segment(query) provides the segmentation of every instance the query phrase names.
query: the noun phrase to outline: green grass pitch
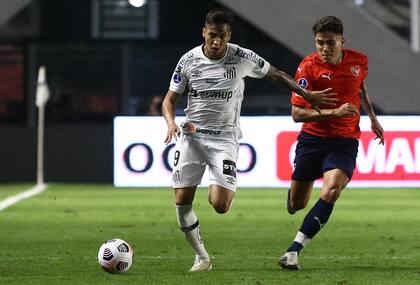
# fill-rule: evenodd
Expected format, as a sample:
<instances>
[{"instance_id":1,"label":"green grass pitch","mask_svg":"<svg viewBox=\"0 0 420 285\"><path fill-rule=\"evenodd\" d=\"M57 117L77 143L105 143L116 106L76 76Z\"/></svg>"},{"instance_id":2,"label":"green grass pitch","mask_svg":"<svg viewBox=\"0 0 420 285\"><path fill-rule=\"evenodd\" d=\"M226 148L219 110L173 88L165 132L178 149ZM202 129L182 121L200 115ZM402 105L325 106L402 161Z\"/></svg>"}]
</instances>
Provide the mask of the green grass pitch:
<instances>
[{"instance_id":1,"label":"green grass pitch","mask_svg":"<svg viewBox=\"0 0 420 285\"><path fill-rule=\"evenodd\" d=\"M194 206L200 221L202 236L215 266L210 273L187 273L192 264L194 256L178 227L175 215L173 191L169 189L126 189L118 190L108 185L73 185L51 184L45 192L35 197L20 202L0 212L0 284L207 284L420 284L420 189L353 189L344 191L336 206L329 222L300 255L302 270L292 272L281 270L277 264L278 258L293 239L307 210L302 211L293 216L288 215L285 209L286 189L238 189L233 206L228 214L218 215L207 202L207 192L204 188L197 191ZM133 246L135 253L133 266L126 274L114 275L103 272L98 265L96 257L102 241L118 237L124 239ZM31 185L0 185L0 200L27 189ZM319 191L315 189L309 208L319 196Z\"/></svg>"}]
</instances>

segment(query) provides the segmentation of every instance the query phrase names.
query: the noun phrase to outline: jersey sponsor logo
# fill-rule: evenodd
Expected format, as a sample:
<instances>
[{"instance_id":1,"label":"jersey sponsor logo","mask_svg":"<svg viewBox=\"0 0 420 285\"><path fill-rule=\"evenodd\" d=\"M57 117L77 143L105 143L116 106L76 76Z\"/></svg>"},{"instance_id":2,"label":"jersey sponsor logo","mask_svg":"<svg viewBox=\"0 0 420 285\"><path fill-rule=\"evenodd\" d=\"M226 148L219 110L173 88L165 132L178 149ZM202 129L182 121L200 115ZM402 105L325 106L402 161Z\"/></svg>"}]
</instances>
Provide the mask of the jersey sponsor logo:
<instances>
[{"instance_id":1,"label":"jersey sponsor logo","mask_svg":"<svg viewBox=\"0 0 420 285\"><path fill-rule=\"evenodd\" d=\"M251 52L252 53L248 53L243 50L239 48L238 48L235 53L235 56L241 57L249 60L257 64L258 68L263 68L265 64L265 61L260 57L256 54Z\"/></svg>"},{"instance_id":2,"label":"jersey sponsor logo","mask_svg":"<svg viewBox=\"0 0 420 285\"><path fill-rule=\"evenodd\" d=\"M330 82L331 80L331 75L333 74L329 73L327 74L323 74L322 73L321 78L325 78L329 80Z\"/></svg>"},{"instance_id":3,"label":"jersey sponsor logo","mask_svg":"<svg viewBox=\"0 0 420 285\"><path fill-rule=\"evenodd\" d=\"M205 79L205 82L208 84L217 84L219 81L219 79L216 79L209 78Z\"/></svg>"},{"instance_id":4,"label":"jersey sponsor logo","mask_svg":"<svg viewBox=\"0 0 420 285\"><path fill-rule=\"evenodd\" d=\"M235 67L231 67L230 69L229 67L223 75L226 79L232 79L236 78L236 71Z\"/></svg>"},{"instance_id":5,"label":"jersey sponsor logo","mask_svg":"<svg viewBox=\"0 0 420 285\"><path fill-rule=\"evenodd\" d=\"M299 78L298 81L297 80L299 86L305 89L307 88L308 84L307 80L304 78Z\"/></svg>"},{"instance_id":6,"label":"jersey sponsor logo","mask_svg":"<svg viewBox=\"0 0 420 285\"><path fill-rule=\"evenodd\" d=\"M233 91L198 91L194 89L191 89L189 93L190 96L192 97L204 99L208 98L223 99L227 101L229 101L233 96Z\"/></svg>"},{"instance_id":7,"label":"jersey sponsor logo","mask_svg":"<svg viewBox=\"0 0 420 285\"><path fill-rule=\"evenodd\" d=\"M222 131L220 130L216 130L204 129L196 127L193 123L189 122L186 122L181 124L181 127L185 132L193 134L194 133L199 133L209 135L220 135Z\"/></svg>"},{"instance_id":8,"label":"jersey sponsor logo","mask_svg":"<svg viewBox=\"0 0 420 285\"><path fill-rule=\"evenodd\" d=\"M360 72L360 67L358 66L353 66L352 68L351 66L351 71L354 76L357 77L359 76Z\"/></svg>"},{"instance_id":9,"label":"jersey sponsor logo","mask_svg":"<svg viewBox=\"0 0 420 285\"><path fill-rule=\"evenodd\" d=\"M236 177L236 163L234 161L228 160L223 160L223 174L237 178Z\"/></svg>"},{"instance_id":10,"label":"jersey sponsor logo","mask_svg":"<svg viewBox=\"0 0 420 285\"><path fill-rule=\"evenodd\" d=\"M209 135L219 135L221 134L221 130L212 130L206 129L196 128L195 133L199 133Z\"/></svg>"},{"instance_id":11,"label":"jersey sponsor logo","mask_svg":"<svg viewBox=\"0 0 420 285\"><path fill-rule=\"evenodd\" d=\"M173 82L176 84L180 84L182 82L182 78L180 74L178 73L174 73L173 78Z\"/></svg>"}]
</instances>

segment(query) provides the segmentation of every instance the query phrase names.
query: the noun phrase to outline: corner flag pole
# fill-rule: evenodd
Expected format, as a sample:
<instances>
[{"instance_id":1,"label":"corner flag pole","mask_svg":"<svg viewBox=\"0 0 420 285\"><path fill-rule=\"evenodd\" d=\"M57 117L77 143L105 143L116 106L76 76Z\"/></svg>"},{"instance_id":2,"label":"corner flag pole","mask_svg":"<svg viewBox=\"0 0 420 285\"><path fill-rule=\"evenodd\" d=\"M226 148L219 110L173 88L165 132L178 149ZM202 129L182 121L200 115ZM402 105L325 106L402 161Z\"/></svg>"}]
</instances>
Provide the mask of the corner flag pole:
<instances>
[{"instance_id":1,"label":"corner flag pole","mask_svg":"<svg viewBox=\"0 0 420 285\"><path fill-rule=\"evenodd\" d=\"M38 77L36 95L36 99L35 103L38 108L38 121L37 152L37 185L44 185L44 136L45 114L45 106L49 98L49 91L46 80L46 70L44 66L40 66L38 73Z\"/></svg>"}]
</instances>

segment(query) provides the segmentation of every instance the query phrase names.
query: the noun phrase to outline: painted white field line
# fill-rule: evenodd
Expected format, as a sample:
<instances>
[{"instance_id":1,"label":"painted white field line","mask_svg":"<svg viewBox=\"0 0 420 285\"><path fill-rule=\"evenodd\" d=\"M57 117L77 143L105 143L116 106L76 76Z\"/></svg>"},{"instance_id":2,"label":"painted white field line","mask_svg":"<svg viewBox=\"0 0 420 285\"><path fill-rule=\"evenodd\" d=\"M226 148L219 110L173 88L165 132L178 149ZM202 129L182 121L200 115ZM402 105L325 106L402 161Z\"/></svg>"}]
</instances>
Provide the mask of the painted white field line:
<instances>
[{"instance_id":1,"label":"painted white field line","mask_svg":"<svg viewBox=\"0 0 420 285\"><path fill-rule=\"evenodd\" d=\"M6 199L0 201L0 211L1 211L21 201L22 200L32 197L41 193L46 190L47 186L47 184L39 184L23 192L21 192L15 195L7 197Z\"/></svg>"},{"instance_id":2,"label":"painted white field line","mask_svg":"<svg viewBox=\"0 0 420 285\"><path fill-rule=\"evenodd\" d=\"M65 260L69 258L61 256L44 256L40 255L34 256L30 256L19 256L13 257L9 256L6 258L0 257L0 261L30 260ZM140 256L136 255L136 259L153 260L190 260L194 258L190 256ZM367 257L357 256L306 256L305 259L318 260L323 260L327 259L334 260L358 260ZM411 260L415 257L408 256L379 256L374 259L381 260ZM269 256L247 256L246 258L238 257L234 257L242 260L248 259L267 260L278 260L279 257ZM223 259L227 259L231 260L233 257L229 256L209 256L213 259L221 260ZM87 260L97 260L97 256L85 256L80 259Z\"/></svg>"},{"instance_id":3,"label":"painted white field line","mask_svg":"<svg viewBox=\"0 0 420 285\"><path fill-rule=\"evenodd\" d=\"M357 256L306 256L305 259L322 260L328 259L333 260L354 260L361 259L367 257ZM140 256L135 257L141 259L164 259L162 260L169 259L191 259L191 256L185 257L187 256ZM407 256L378 256L374 259L386 260L403 259L413 259L413 257ZM248 256L247 259L263 259L278 260L280 257L268 256ZM228 256L209 256L213 259L231 259L234 257Z\"/></svg>"}]
</instances>

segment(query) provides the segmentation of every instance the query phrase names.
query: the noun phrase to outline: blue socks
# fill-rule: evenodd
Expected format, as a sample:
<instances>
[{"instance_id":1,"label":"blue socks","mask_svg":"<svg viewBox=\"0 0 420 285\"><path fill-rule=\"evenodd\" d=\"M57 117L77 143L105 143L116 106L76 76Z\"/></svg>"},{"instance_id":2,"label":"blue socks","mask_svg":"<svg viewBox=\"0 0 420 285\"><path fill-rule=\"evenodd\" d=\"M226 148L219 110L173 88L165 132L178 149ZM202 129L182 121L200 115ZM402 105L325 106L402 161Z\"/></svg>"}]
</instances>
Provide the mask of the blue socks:
<instances>
[{"instance_id":1,"label":"blue socks","mask_svg":"<svg viewBox=\"0 0 420 285\"><path fill-rule=\"evenodd\" d=\"M332 212L334 205L325 201L320 198L306 215L298 233L294 241L288 249L287 252L294 251L300 252L305 245L310 242L310 241L321 229L327 222Z\"/></svg>"}]
</instances>

